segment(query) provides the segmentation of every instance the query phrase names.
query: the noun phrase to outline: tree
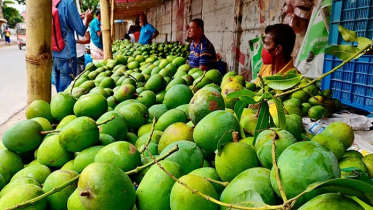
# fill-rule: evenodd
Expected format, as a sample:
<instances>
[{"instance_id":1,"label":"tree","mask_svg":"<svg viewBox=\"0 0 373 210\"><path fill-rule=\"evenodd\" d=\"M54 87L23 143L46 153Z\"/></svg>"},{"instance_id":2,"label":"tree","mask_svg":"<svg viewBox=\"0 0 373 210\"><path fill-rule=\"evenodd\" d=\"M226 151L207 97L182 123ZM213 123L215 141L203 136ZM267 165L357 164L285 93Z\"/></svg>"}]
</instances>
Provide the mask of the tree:
<instances>
[{"instance_id":1,"label":"tree","mask_svg":"<svg viewBox=\"0 0 373 210\"><path fill-rule=\"evenodd\" d=\"M3 8L3 12L4 18L8 21L7 23L10 28L14 28L17 23L23 22L23 17L19 14L18 10L12 7L4 6Z\"/></svg>"},{"instance_id":2,"label":"tree","mask_svg":"<svg viewBox=\"0 0 373 210\"><path fill-rule=\"evenodd\" d=\"M82 12L87 10L88 9L94 10L92 11L94 12L96 11L98 6L99 6L99 0L80 0L80 5L82 10L83 10Z\"/></svg>"}]
</instances>

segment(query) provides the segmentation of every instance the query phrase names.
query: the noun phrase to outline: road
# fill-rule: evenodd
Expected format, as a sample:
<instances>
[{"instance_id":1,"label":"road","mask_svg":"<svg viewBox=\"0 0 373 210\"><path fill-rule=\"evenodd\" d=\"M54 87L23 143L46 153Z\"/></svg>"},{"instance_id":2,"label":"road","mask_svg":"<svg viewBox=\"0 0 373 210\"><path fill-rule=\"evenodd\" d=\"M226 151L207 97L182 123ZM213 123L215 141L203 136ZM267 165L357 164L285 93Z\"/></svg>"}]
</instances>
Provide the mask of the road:
<instances>
[{"instance_id":1,"label":"road","mask_svg":"<svg viewBox=\"0 0 373 210\"><path fill-rule=\"evenodd\" d=\"M26 46L21 51L16 44L9 46L4 46L4 42L1 42L0 53L0 119L0 125L4 124L7 120L17 113L25 108L27 104L27 82L26 67L25 58Z\"/></svg>"}]
</instances>

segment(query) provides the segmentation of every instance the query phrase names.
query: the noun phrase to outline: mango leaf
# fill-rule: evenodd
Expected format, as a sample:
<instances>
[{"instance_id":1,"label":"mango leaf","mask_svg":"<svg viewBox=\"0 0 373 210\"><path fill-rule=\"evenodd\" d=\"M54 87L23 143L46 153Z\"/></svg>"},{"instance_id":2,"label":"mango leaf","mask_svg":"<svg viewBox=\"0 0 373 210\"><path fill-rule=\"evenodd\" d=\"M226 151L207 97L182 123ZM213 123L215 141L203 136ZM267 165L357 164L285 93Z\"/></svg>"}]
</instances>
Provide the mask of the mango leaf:
<instances>
[{"instance_id":1,"label":"mango leaf","mask_svg":"<svg viewBox=\"0 0 373 210\"><path fill-rule=\"evenodd\" d=\"M338 26L339 31L341 34L343 39L347 42L352 42L357 41L357 35L355 31L352 31L345 28L341 25Z\"/></svg>"},{"instance_id":2,"label":"mango leaf","mask_svg":"<svg viewBox=\"0 0 373 210\"><path fill-rule=\"evenodd\" d=\"M367 173L363 172L361 169L354 167L349 167L347 168L342 168L341 171L346 172L353 172L353 175L347 176L346 174L345 177L347 178L356 179L364 182L373 186L373 180L368 177Z\"/></svg>"},{"instance_id":3,"label":"mango leaf","mask_svg":"<svg viewBox=\"0 0 373 210\"><path fill-rule=\"evenodd\" d=\"M242 113L244 109L248 104L240 100L238 100L235 105L234 110L235 113L237 117L238 121L240 121L242 114Z\"/></svg>"},{"instance_id":4,"label":"mango leaf","mask_svg":"<svg viewBox=\"0 0 373 210\"><path fill-rule=\"evenodd\" d=\"M240 99L240 100L248 104L256 104L257 103L253 98L253 97L246 96L242 96L238 98Z\"/></svg>"},{"instance_id":5,"label":"mango leaf","mask_svg":"<svg viewBox=\"0 0 373 210\"><path fill-rule=\"evenodd\" d=\"M301 81L302 77L302 75L300 74L295 74L297 75L289 74L291 75L287 75L269 76L264 78L265 83L271 88L275 90L285 90L291 88L295 86Z\"/></svg>"},{"instance_id":6,"label":"mango leaf","mask_svg":"<svg viewBox=\"0 0 373 210\"><path fill-rule=\"evenodd\" d=\"M255 129L253 145L255 145L257 137L261 131L267 129L269 124L269 118L270 116L268 103L266 102L262 102L260 108L258 119L258 121Z\"/></svg>"},{"instance_id":7,"label":"mango leaf","mask_svg":"<svg viewBox=\"0 0 373 210\"><path fill-rule=\"evenodd\" d=\"M286 128L286 121L285 112L282 101L281 100L277 98L272 95L271 95L277 110L277 117L278 115L277 122L278 120L277 125L278 123L277 127L282 129L285 130Z\"/></svg>"},{"instance_id":8,"label":"mango leaf","mask_svg":"<svg viewBox=\"0 0 373 210\"><path fill-rule=\"evenodd\" d=\"M364 202L355 196L347 196L349 197L361 205L364 209L365 210L373 210L373 207L368 205Z\"/></svg>"},{"instance_id":9,"label":"mango leaf","mask_svg":"<svg viewBox=\"0 0 373 210\"><path fill-rule=\"evenodd\" d=\"M225 132L221 138L219 140L217 146L217 151L218 155L221 155L223 145L227 142L222 141L226 135L232 135L232 133L236 130L231 129L231 130Z\"/></svg>"},{"instance_id":10,"label":"mango leaf","mask_svg":"<svg viewBox=\"0 0 373 210\"><path fill-rule=\"evenodd\" d=\"M247 190L238 195L232 200L232 204L239 206L246 207L261 207L266 206L266 205L263 200L259 193L253 190ZM239 209L233 208L230 209L234 210L238 210Z\"/></svg>"},{"instance_id":11,"label":"mango leaf","mask_svg":"<svg viewBox=\"0 0 373 210\"><path fill-rule=\"evenodd\" d=\"M344 178L335 178L337 179L333 179L323 182L314 183L310 185L309 185L305 191L301 193L300 199L315 190L321 190L325 193L326 192L338 192L345 195L351 196L355 196L357 197L369 205L373 205L373 186L359 180Z\"/></svg>"},{"instance_id":12,"label":"mango leaf","mask_svg":"<svg viewBox=\"0 0 373 210\"><path fill-rule=\"evenodd\" d=\"M237 98L238 98L242 96L247 96L251 97L255 96L255 93L254 92L247 89L243 89L241 90L229 93L226 98L228 99Z\"/></svg>"},{"instance_id":13,"label":"mango leaf","mask_svg":"<svg viewBox=\"0 0 373 210\"><path fill-rule=\"evenodd\" d=\"M372 43L373 44L372 40L369 39L365 37L357 37L358 46L356 47L359 49L363 49L369 47L371 47Z\"/></svg>"},{"instance_id":14,"label":"mango leaf","mask_svg":"<svg viewBox=\"0 0 373 210\"><path fill-rule=\"evenodd\" d=\"M335 56L341 59L342 60L346 60L355 55L359 50L359 49L353 46L347 45L339 45L337 46L331 46L325 49L325 53Z\"/></svg>"},{"instance_id":15,"label":"mango leaf","mask_svg":"<svg viewBox=\"0 0 373 210\"><path fill-rule=\"evenodd\" d=\"M296 75L297 74L297 70L296 69L293 69L289 70L289 71L284 74L286 75Z\"/></svg>"}]
</instances>

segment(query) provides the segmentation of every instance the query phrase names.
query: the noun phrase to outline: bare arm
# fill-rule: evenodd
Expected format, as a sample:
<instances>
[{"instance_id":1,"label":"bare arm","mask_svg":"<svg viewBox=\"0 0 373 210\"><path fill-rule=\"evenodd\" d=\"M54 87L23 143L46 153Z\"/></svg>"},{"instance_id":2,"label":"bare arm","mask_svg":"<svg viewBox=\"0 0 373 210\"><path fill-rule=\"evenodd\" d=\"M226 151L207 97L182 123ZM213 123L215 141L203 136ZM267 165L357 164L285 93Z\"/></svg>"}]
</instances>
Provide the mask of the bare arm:
<instances>
[{"instance_id":1,"label":"bare arm","mask_svg":"<svg viewBox=\"0 0 373 210\"><path fill-rule=\"evenodd\" d=\"M158 30L156 30L153 34L151 38L152 39L156 38L159 34Z\"/></svg>"},{"instance_id":2,"label":"bare arm","mask_svg":"<svg viewBox=\"0 0 373 210\"><path fill-rule=\"evenodd\" d=\"M83 44L89 44L90 42L90 35L88 31L85 33L84 39L78 40L77 39L76 43Z\"/></svg>"}]
</instances>

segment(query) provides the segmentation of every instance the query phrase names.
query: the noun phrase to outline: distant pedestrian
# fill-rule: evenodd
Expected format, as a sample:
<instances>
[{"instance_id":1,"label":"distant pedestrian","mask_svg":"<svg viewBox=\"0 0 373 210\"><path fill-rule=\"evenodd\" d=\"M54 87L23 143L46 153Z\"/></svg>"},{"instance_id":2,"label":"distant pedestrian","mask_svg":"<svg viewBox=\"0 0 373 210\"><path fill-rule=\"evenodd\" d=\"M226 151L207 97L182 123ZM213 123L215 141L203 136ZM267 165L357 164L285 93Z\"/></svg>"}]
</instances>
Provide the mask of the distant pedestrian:
<instances>
[{"instance_id":1,"label":"distant pedestrian","mask_svg":"<svg viewBox=\"0 0 373 210\"><path fill-rule=\"evenodd\" d=\"M7 26L5 30L4 29L5 41L7 45L10 45L10 32Z\"/></svg>"},{"instance_id":2,"label":"distant pedestrian","mask_svg":"<svg viewBox=\"0 0 373 210\"><path fill-rule=\"evenodd\" d=\"M138 43L143 44L150 44L152 39L156 38L159 34L158 30L153 26L147 22L147 17L145 14L141 14L139 19L141 28L140 35Z\"/></svg>"},{"instance_id":3,"label":"distant pedestrian","mask_svg":"<svg viewBox=\"0 0 373 210\"><path fill-rule=\"evenodd\" d=\"M99 60L103 59L103 54L104 56L103 49L102 33L101 24L101 19L100 10L97 10L96 12L96 16L92 21L90 24L90 39L91 37L90 49L91 55L93 60Z\"/></svg>"}]
</instances>

